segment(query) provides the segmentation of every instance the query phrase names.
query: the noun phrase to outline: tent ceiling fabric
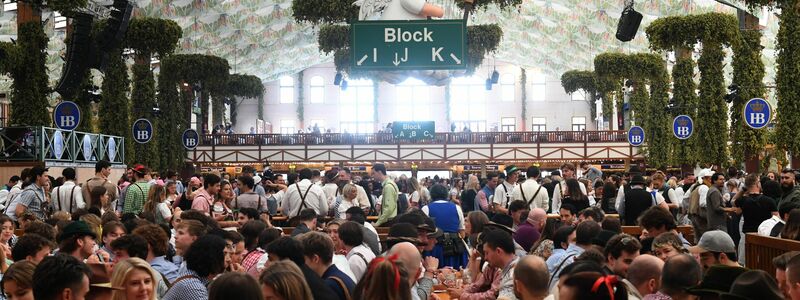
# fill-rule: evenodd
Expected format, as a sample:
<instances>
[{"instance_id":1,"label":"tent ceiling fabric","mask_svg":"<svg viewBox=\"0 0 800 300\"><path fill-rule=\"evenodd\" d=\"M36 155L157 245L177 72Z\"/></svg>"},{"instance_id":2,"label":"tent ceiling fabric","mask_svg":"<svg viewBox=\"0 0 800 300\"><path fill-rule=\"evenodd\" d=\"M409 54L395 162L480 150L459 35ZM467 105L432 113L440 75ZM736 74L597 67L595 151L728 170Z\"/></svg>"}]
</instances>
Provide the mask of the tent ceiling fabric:
<instances>
[{"instance_id":1,"label":"tent ceiling fabric","mask_svg":"<svg viewBox=\"0 0 800 300\"><path fill-rule=\"evenodd\" d=\"M637 52L649 50L644 28L657 17L714 11L735 14L735 9L710 0L656 0L636 1L635 9L645 15L635 39L627 43L619 42L614 36L618 20L624 5L624 0L523 0L523 5L503 11L492 5L473 14L469 24L499 23L505 34L498 51L492 58L558 76L569 69L592 69L593 56L606 51ZM178 53L198 53L215 55L228 59L232 72L256 75L267 82L285 74L291 74L317 64L330 62L334 59L319 52L317 44L318 26L294 22L291 12L291 0L134 0L138 15L172 19L183 28L184 35L180 42ZM765 47L763 55L767 69L767 81L774 79L775 41L778 25L777 17L771 12L762 16L765 26L763 43ZM45 30L51 35L48 63L51 81L57 81L63 64L59 56L64 54L63 30L52 31L52 27ZM16 35L16 15L12 12L0 13L0 40L8 40ZM445 7L447 18L458 18L462 15L452 0L428 0Z\"/></svg>"},{"instance_id":2,"label":"tent ceiling fabric","mask_svg":"<svg viewBox=\"0 0 800 300\"><path fill-rule=\"evenodd\" d=\"M493 5L475 13L469 23L474 24L499 23L505 32L503 42L494 58L535 69L557 76L570 69L591 69L594 55L607 51L637 52L649 50L644 28L657 17L715 11L736 14L734 9L710 0L659 0L637 1L635 8L645 16L635 40L625 44L615 39L616 26L624 6L624 0L525 0L519 8L502 10ZM318 27L307 24L295 23L291 15L291 0L181 0L177 1L139 0L140 13L147 16L175 19L183 28L185 35L181 42L181 53L208 53L226 58L237 72L253 74L265 80L274 79L283 74L293 73L316 64L332 61L332 57L323 55L317 50L316 35ZM774 58L769 50L774 48L774 34L777 30L777 20L772 15L767 20L765 59L770 67ZM452 0L428 0L445 7L447 18L458 18L462 15Z\"/></svg>"}]
</instances>

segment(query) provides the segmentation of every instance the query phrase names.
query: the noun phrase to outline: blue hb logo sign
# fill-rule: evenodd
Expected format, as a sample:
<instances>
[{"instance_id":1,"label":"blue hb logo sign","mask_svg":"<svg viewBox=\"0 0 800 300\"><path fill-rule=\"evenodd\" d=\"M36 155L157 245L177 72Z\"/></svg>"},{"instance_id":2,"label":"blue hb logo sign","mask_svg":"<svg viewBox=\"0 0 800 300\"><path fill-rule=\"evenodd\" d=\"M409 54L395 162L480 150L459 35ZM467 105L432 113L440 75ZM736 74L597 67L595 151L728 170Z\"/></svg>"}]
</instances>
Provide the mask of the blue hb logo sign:
<instances>
[{"instance_id":1,"label":"blue hb logo sign","mask_svg":"<svg viewBox=\"0 0 800 300\"><path fill-rule=\"evenodd\" d=\"M629 143L633 146L641 146L644 142L645 138L645 134L643 128L639 126L634 126L629 129L628 134L628 139Z\"/></svg>"},{"instance_id":2,"label":"blue hb logo sign","mask_svg":"<svg viewBox=\"0 0 800 300\"><path fill-rule=\"evenodd\" d=\"M199 143L199 136L196 130L192 129L188 129L183 132L182 137L182 142L184 147L188 150L194 150L197 146Z\"/></svg>"},{"instance_id":3,"label":"blue hb logo sign","mask_svg":"<svg viewBox=\"0 0 800 300\"><path fill-rule=\"evenodd\" d=\"M80 124L80 110L77 104L73 102L69 101L62 101L54 108L53 115L53 120L57 128L70 131L78 127L78 124Z\"/></svg>"},{"instance_id":4,"label":"blue hb logo sign","mask_svg":"<svg viewBox=\"0 0 800 300\"><path fill-rule=\"evenodd\" d=\"M148 143L152 139L153 133L153 127L152 123L148 120L143 118L136 120L133 124L133 137L134 141L141 144Z\"/></svg>"},{"instance_id":5,"label":"blue hb logo sign","mask_svg":"<svg viewBox=\"0 0 800 300\"><path fill-rule=\"evenodd\" d=\"M743 113L743 117L746 124L750 127L754 129L761 129L767 126L770 121L772 116L771 109L771 105L766 100L759 98L755 98L750 100L745 104Z\"/></svg>"},{"instance_id":6,"label":"blue hb logo sign","mask_svg":"<svg viewBox=\"0 0 800 300\"><path fill-rule=\"evenodd\" d=\"M678 115L673 121L673 135L679 139L687 139L692 136L693 130L693 121L690 116L684 115Z\"/></svg>"}]
</instances>

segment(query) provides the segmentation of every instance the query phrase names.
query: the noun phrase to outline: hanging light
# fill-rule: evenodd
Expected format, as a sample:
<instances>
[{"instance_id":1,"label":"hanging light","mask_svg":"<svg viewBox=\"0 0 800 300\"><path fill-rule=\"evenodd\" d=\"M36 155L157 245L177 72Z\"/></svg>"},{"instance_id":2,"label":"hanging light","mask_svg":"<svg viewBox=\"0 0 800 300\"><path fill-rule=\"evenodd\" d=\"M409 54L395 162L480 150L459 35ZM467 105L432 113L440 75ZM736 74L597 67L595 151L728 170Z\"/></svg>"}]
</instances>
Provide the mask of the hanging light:
<instances>
[{"instance_id":1,"label":"hanging light","mask_svg":"<svg viewBox=\"0 0 800 300\"><path fill-rule=\"evenodd\" d=\"M492 72L491 77L492 84L497 84L499 81L500 74L496 69Z\"/></svg>"},{"instance_id":2,"label":"hanging light","mask_svg":"<svg viewBox=\"0 0 800 300\"><path fill-rule=\"evenodd\" d=\"M335 76L334 83L334 85L339 86L343 80L343 76L341 72L337 72Z\"/></svg>"},{"instance_id":3,"label":"hanging light","mask_svg":"<svg viewBox=\"0 0 800 300\"><path fill-rule=\"evenodd\" d=\"M492 89L492 80L491 78L487 78L485 83L485 87L487 91L491 91Z\"/></svg>"}]
</instances>

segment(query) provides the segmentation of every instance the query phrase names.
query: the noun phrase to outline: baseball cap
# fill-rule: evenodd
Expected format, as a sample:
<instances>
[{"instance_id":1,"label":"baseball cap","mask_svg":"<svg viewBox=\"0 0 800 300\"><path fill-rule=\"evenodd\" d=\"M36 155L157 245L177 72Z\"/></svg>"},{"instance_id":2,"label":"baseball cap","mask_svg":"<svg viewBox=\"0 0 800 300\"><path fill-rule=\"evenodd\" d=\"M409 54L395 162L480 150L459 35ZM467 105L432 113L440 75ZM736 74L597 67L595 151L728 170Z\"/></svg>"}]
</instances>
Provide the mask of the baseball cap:
<instances>
[{"instance_id":1,"label":"baseball cap","mask_svg":"<svg viewBox=\"0 0 800 300\"><path fill-rule=\"evenodd\" d=\"M707 252L736 253L736 248L732 239L728 234L723 231L717 230L706 232L702 235L697 245L689 248L689 252L697 254Z\"/></svg>"}]
</instances>

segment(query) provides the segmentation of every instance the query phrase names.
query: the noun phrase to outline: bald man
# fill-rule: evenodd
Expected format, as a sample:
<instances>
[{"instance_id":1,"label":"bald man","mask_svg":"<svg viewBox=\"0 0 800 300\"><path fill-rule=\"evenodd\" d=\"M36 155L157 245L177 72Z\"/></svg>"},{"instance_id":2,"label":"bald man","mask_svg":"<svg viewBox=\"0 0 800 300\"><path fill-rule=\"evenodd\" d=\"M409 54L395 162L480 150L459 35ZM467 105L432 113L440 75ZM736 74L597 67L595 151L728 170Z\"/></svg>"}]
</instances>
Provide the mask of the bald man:
<instances>
[{"instance_id":1,"label":"bald man","mask_svg":"<svg viewBox=\"0 0 800 300\"><path fill-rule=\"evenodd\" d=\"M514 287L517 298L521 300L541 300L548 296L549 278L550 276L545 261L538 256L528 255L521 259L516 266L513 273L514 279Z\"/></svg>"},{"instance_id":2,"label":"bald man","mask_svg":"<svg viewBox=\"0 0 800 300\"><path fill-rule=\"evenodd\" d=\"M513 237L516 242L527 252L529 252L531 247L539 240L547 218L546 212L541 208L533 208L528 214L527 220L519 225Z\"/></svg>"},{"instance_id":3,"label":"bald man","mask_svg":"<svg viewBox=\"0 0 800 300\"><path fill-rule=\"evenodd\" d=\"M651 255L645 254L635 258L628 268L627 279L624 279L623 281L628 291L628 299L642 299L644 295L655 294L660 289L661 274L663 269L664 263L660 258Z\"/></svg>"},{"instance_id":4,"label":"bald man","mask_svg":"<svg viewBox=\"0 0 800 300\"><path fill-rule=\"evenodd\" d=\"M412 300L421 300L428 299L432 290L433 284L433 280L421 280L417 284L417 279L423 271L421 263L422 259L416 245L408 242L403 242L394 245L387 253L387 256L397 255L399 262L400 260L408 271L409 277L409 282L411 287L411 292Z\"/></svg>"}]
</instances>

